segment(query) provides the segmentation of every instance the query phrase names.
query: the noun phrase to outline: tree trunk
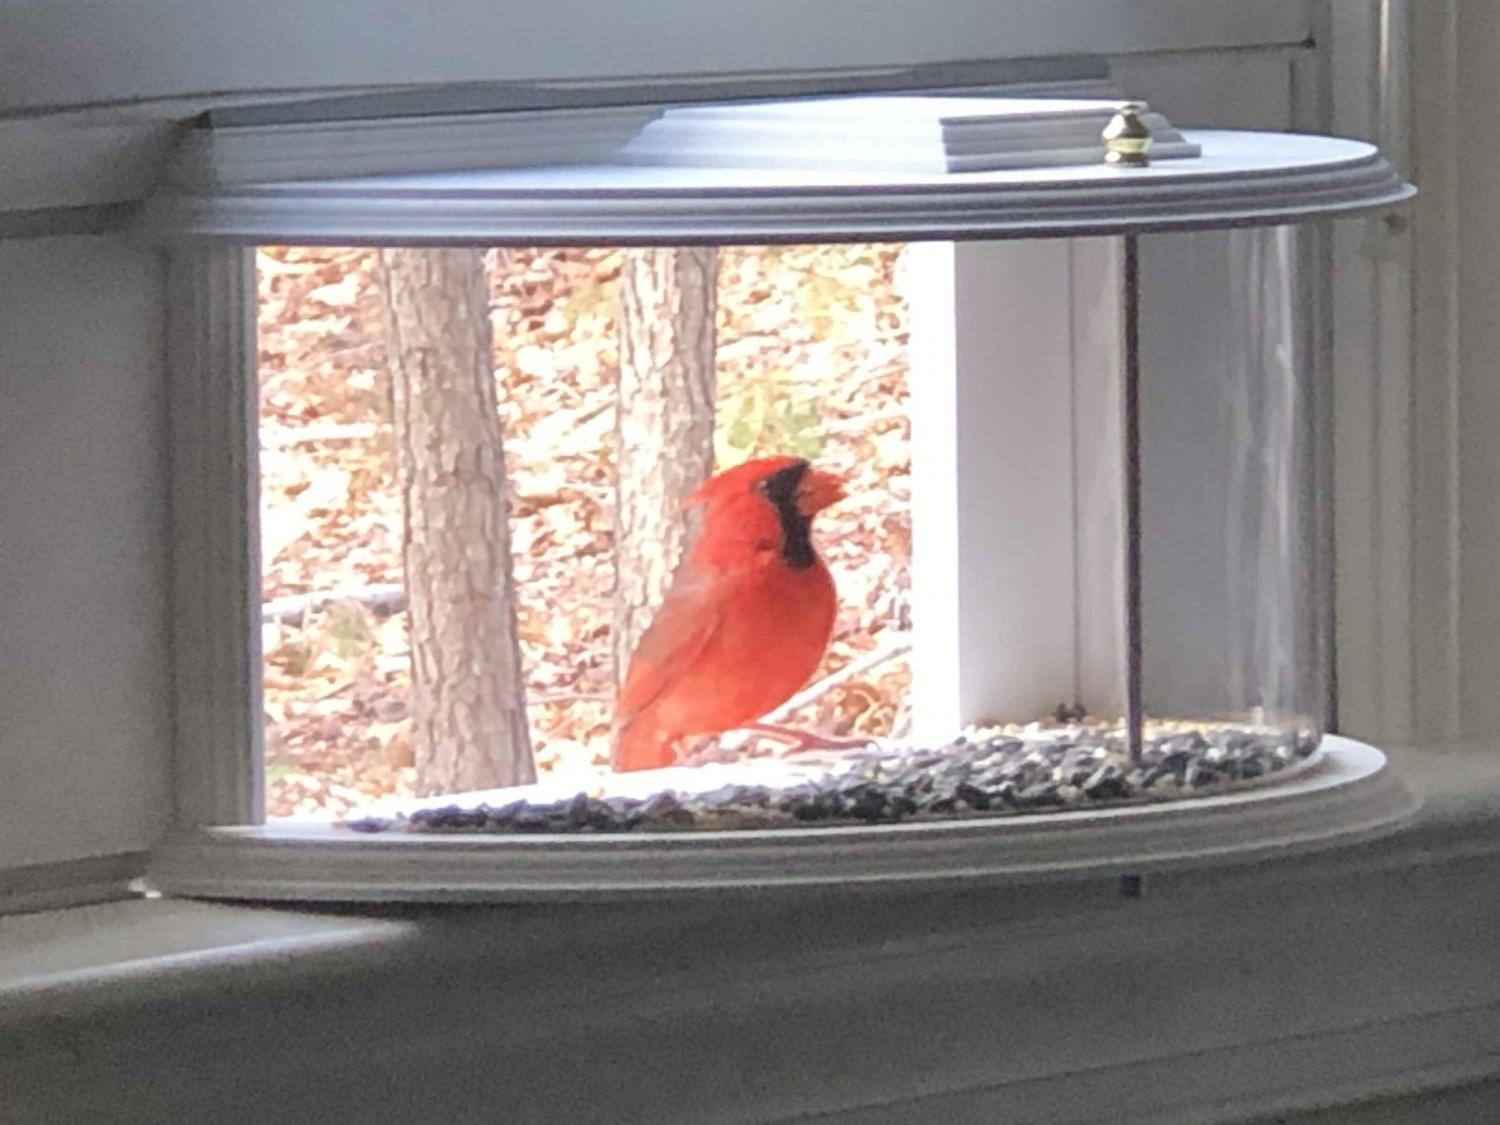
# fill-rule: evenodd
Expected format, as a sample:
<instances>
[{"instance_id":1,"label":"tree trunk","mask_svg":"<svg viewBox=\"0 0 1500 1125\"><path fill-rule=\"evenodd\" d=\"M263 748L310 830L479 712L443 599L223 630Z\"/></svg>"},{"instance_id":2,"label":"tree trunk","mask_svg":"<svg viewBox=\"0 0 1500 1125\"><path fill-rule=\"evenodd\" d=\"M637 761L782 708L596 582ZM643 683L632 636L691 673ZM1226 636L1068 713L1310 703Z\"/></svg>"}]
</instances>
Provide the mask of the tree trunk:
<instances>
[{"instance_id":1,"label":"tree trunk","mask_svg":"<svg viewBox=\"0 0 1500 1125\"><path fill-rule=\"evenodd\" d=\"M394 249L380 252L399 480L405 512L404 558L410 617L413 743L418 793L429 794L530 783L535 780L514 606L506 471L494 380L487 282L480 250Z\"/></svg>"},{"instance_id":2,"label":"tree trunk","mask_svg":"<svg viewBox=\"0 0 1500 1125\"><path fill-rule=\"evenodd\" d=\"M620 358L615 533L616 582L613 603L613 653L617 686L641 633L647 628L691 536L696 516L682 507L683 500L713 471L714 449L717 251L711 247L626 249L620 284L619 349Z\"/></svg>"}]
</instances>

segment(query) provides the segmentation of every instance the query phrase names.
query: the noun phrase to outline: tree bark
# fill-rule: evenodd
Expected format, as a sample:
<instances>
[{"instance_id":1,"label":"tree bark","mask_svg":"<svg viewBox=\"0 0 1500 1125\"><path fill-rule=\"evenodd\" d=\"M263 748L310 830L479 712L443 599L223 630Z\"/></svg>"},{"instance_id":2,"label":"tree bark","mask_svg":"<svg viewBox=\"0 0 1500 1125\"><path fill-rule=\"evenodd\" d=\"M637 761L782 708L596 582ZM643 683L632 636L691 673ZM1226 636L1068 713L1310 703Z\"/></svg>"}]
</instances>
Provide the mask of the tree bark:
<instances>
[{"instance_id":1,"label":"tree bark","mask_svg":"<svg viewBox=\"0 0 1500 1125\"><path fill-rule=\"evenodd\" d=\"M380 254L399 481L405 512L404 557L410 616L413 744L418 793L429 794L530 783L535 780L515 613L506 471L494 380L488 294L482 251L463 249L391 249Z\"/></svg>"},{"instance_id":2,"label":"tree bark","mask_svg":"<svg viewBox=\"0 0 1500 1125\"><path fill-rule=\"evenodd\" d=\"M641 634L646 628L692 535L696 516L681 503L713 470L714 453L717 251L712 247L627 249L624 253L620 289L619 344L620 359L615 524L616 583L614 592L612 645L617 686Z\"/></svg>"}]
</instances>

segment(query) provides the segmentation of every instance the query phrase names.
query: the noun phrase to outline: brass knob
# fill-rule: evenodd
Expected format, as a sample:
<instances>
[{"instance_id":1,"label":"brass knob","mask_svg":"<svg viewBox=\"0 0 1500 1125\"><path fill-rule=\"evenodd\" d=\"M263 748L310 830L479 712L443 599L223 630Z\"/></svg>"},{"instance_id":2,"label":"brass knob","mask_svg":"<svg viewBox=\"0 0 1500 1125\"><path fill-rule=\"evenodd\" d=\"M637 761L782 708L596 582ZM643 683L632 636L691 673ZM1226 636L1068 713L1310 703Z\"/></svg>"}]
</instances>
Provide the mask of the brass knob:
<instances>
[{"instance_id":1,"label":"brass knob","mask_svg":"<svg viewBox=\"0 0 1500 1125\"><path fill-rule=\"evenodd\" d=\"M1148 104L1141 102L1121 103L1101 135L1106 147L1105 162L1109 164L1142 166L1150 164L1149 152L1152 142L1152 134L1140 115L1148 110Z\"/></svg>"}]
</instances>

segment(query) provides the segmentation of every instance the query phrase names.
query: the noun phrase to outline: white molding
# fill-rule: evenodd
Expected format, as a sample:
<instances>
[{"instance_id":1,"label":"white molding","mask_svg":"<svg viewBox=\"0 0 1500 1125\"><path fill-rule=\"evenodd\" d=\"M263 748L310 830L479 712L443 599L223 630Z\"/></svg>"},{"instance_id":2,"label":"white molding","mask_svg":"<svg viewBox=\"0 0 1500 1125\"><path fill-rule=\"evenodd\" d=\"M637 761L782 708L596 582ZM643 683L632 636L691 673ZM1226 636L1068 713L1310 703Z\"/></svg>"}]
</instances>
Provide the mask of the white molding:
<instances>
[{"instance_id":1,"label":"white molding","mask_svg":"<svg viewBox=\"0 0 1500 1125\"><path fill-rule=\"evenodd\" d=\"M1316 758L1294 776L1269 778L1266 785L1216 796L1107 810L913 823L883 827L566 836L495 836L390 832L367 836L324 824L285 822L254 828L216 828L178 833L154 853L147 880L164 893L189 896L302 901L515 901L655 897L827 886L933 884L978 880L1016 882L1186 869L1310 851L1391 831L1417 810L1415 800L1390 772L1379 750L1330 737Z\"/></svg>"},{"instance_id":2,"label":"white molding","mask_svg":"<svg viewBox=\"0 0 1500 1125\"><path fill-rule=\"evenodd\" d=\"M143 852L131 852L0 870L0 915L33 913L134 897L131 884L146 869L147 855Z\"/></svg>"},{"instance_id":3,"label":"white molding","mask_svg":"<svg viewBox=\"0 0 1500 1125\"><path fill-rule=\"evenodd\" d=\"M253 251L235 246L201 245L174 248L168 257L168 361L171 481L175 824L181 825L258 823L262 815L260 598L257 438L257 362Z\"/></svg>"},{"instance_id":4,"label":"white molding","mask_svg":"<svg viewBox=\"0 0 1500 1125\"><path fill-rule=\"evenodd\" d=\"M1332 115L1334 132L1376 140L1393 161L1420 180L1423 193L1409 215L1391 215L1335 230L1333 316L1339 726L1347 734L1380 740L1457 736L1467 730L1460 699L1459 601L1462 585L1458 499L1459 446L1457 324L1457 150L1461 142L1455 73L1456 4L1410 4L1402 0L1331 0ZM1424 55L1421 69L1414 68L1415 53Z\"/></svg>"},{"instance_id":5,"label":"white molding","mask_svg":"<svg viewBox=\"0 0 1500 1125\"><path fill-rule=\"evenodd\" d=\"M1403 313L1380 298L1380 258L1387 274L1400 266L1400 248L1389 243L1401 233L1378 218L1361 225L1347 224L1331 232L1335 284L1332 299L1335 538L1335 623L1339 728L1361 737L1405 739L1411 732L1409 535L1405 534L1401 510L1391 506L1406 495L1401 483L1409 448L1404 426L1403 395L1410 390L1408 356L1383 351L1381 332L1393 332L1392 317ZM1373 0L1331 0L1329 29L1332 127L1347 134L1372 139L1381 132L1380 117L1388 108L1379 101L1379 4Z\"/></svg>"},{"instance_id":6,"label":"white molding","mask_svg":"<svg viewBox=\"0 0 1500 1125\"><path fill-rule=\"evenodd\" d=\"M1460 307L1460 249L1459 162L1469 140L1460 95L1459 4L1448 2L1407 4L1410 45L1405 53L1410 72L1408 165L1424 184L1419 202L1411 211L1412 359L1411 363L1413 484L1412 488L1414 699L1418 734L1455 738L1481 725L1464 711L1461 619L1465 581L1488 581L1487 574L1466 575L1460 512L1461 484L1460 455L1466 419L1461 416ZM1477 420L1488 433L1489 419Z\"/></svg>"}]
</instances>

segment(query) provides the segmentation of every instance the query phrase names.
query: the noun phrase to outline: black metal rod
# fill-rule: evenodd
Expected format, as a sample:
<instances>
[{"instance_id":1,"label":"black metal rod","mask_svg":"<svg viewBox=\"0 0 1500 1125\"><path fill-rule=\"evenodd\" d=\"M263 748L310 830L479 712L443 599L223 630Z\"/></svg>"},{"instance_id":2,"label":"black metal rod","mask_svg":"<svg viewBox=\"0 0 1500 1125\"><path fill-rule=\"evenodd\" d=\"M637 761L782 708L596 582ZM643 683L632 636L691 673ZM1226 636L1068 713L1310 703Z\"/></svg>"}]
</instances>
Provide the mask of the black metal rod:
<instances>
[{"instance_id":1,"label":"black metal rod","mask_svg":"<svg viewBox=\"0 0 1500 1125\"><path fill-rule=\"evenodd\" d=\"M1138 235L1126 235L1123 239L1122 301L1123 325L1123 372L1121 396L1123 488L1122 509L1124 610L1127 745L1132 764L1140 764L1142 756L1143 718L1142 673L1142 593L1140 411L1139 391L1140 373L1139 308L1140 303Z\"/></svg>"}]
</instances>

